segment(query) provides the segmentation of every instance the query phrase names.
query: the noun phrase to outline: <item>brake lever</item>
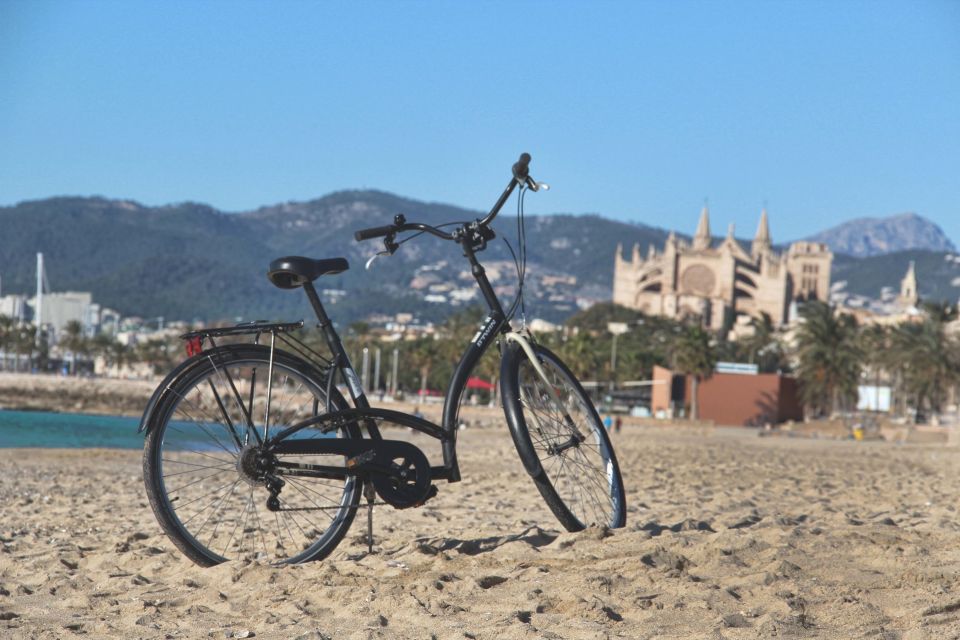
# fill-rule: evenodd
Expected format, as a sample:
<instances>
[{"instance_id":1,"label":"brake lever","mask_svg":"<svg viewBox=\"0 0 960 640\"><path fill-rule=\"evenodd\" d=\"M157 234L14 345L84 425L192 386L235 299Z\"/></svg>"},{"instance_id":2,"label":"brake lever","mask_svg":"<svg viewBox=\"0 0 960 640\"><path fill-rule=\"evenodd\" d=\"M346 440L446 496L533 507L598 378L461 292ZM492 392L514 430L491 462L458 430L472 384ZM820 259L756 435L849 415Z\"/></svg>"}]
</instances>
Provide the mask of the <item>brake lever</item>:
<instances>
[{"instance_id":1,"label":"brake lever","mask_svg":"<svg viewBox=\"0 0 960 640\"><path fill-rule=\"evenodd\" d=\"M365 265L365 270L370 270L373 262L379 257L383 255L389 255L387 251L382 251L375 254L368 259Z\"/></svg>"},{"instance_id":2,"label":"brake lever","mask_svg":"<svg viewBox=\"0 0 960 640\"><path fill-rule=\"evenodd\" d=\"M529 189L534 192L537 192L541 190L547 191L551 188L548 184L544 183L537 183L532 177L528 175L526 180L526 184Z\"/></svg>"},{"instance_id":3,"label":"brake lever","mask_svg":"<svg viewBox=\"0 0 960 640\"><path fill-rule=\"evenodd\" d=\"M399 244L394 241L395 236L394 234L390 234L385 237L384 243L385 249L382 251L376 253L368 259L365 265L365 270L370 270L373 262L380 256L392 256L399 247Z\"/></svg>"}]
</instances>

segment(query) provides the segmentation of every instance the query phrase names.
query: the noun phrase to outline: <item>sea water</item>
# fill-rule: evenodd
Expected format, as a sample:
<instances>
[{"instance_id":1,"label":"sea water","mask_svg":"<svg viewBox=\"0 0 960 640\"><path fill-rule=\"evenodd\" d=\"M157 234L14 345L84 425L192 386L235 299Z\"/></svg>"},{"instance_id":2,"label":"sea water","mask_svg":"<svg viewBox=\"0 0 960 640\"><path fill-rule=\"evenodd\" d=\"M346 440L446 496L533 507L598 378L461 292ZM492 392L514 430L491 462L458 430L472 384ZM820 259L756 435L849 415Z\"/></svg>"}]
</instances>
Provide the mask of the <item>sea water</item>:
<instances>
[{"instance_id":1,"label":"sea water","mask_svg":"<svg viewBox=\"0 0 960 640\"><path fill-rule=\"evenodd\" d=\"M143 449L145 435L137 433L140 418L82 414L0 410L0 448L28 447L47 448L98 448Z\"/></svg>"}]
</instances>

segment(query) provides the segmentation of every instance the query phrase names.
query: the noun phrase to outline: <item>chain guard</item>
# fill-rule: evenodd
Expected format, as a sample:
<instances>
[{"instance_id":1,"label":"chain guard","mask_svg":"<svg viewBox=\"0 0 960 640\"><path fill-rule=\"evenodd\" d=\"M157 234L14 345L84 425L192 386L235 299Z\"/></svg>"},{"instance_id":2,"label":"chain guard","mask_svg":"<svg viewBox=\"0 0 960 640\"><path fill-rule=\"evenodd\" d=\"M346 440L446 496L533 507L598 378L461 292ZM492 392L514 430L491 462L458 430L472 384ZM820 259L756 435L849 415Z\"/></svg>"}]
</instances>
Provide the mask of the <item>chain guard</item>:
<instances>
[{"instance_id":1,"label":"chain guard","mask_svg":"<svg viewBox=\"0 0 960 640\"><path fill-rule=\"evenodd\" d=\"M358 475L368 475L380 498L393 507L402 509L420 505L431 496L431 468L425 454L417 447L405 441L387 440L324 438L285 440L278 443L271 449L274 454L290 454L317 455L324 454L343 455L347 457L347 467Z\"/></svg>"},{"instance_id":2,"label":"chain guard","mask_svg":"<svg viewBox=\"0 0 960 640\"><path fill-rule=\"evenodd\" d=\"M403 509L421 504L428 498L431 486L431 476L429 464L424 454L417 448L410 444L410 450L402 453L396 452L389 455L387 465L399 475L379 473L373 473L371 477L374 486L379 496L387 503L397 508ZM377 461L381 463L381 457L378 452Z\"/></svg>"}]
</instances>

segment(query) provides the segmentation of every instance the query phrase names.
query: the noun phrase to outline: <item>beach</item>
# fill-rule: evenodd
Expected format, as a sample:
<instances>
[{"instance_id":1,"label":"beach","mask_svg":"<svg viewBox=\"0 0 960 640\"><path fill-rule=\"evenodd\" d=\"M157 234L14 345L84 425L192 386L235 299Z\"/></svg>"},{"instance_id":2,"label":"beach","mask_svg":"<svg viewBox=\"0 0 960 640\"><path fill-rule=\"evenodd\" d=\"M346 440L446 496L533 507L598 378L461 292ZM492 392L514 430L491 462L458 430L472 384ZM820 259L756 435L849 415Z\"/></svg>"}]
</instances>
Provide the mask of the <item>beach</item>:
<instances>
[{"instance_id":1,"label":"beach","mask_svg":"<svg viewBox=\"0 0 960 640\"><path fill-rule=\"evenodd\" d=\"M626 485L629 509L627 527L612 531L596 527L575 534L562 531L522 468L505 427L473 428L461 432L462 483L440 483L438 496L422 507L401 511L377 506L374 515L375 553L366 553L364 518L358 517L343 544L325 561L285 567L233 562L206 569L193 565L165 538L146 501L139 452L104 450L1 450L0 460L0 636L10 638L118 637L129 638L762 638L773 637L946 639L960 635L960 523L957 516L959 450L940 446L759 437L751 430L628 427L614 437Z\"/></svg>"}]
</instances>

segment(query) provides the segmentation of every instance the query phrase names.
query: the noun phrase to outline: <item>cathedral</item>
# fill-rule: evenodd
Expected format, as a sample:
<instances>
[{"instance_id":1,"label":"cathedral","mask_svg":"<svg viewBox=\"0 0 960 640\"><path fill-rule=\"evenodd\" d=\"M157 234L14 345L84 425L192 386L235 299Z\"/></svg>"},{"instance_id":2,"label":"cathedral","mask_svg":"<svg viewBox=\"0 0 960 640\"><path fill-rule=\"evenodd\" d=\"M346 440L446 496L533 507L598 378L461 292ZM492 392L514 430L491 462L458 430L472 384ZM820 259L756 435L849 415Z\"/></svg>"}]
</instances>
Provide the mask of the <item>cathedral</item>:
<instances>
[{"instance_id":1,"label":"cathedral","mask_svg":"<svg viewBox=\"0 0 960 640\"><path fill-rule=\"evenodd\" d=\"M766 313L776 326L787 324L791 302L815 299L827 301L829 294L831 265L833 256L826 244L801 241L792 243L784 254L773 251L766 210L762 211L757 231L748 253L734 237L732 224L726 238L714 246L710 231L708 208L704 207L692 242L688 243L671 232L661 253L652 244L645 259L641 256L639 245L634 245L630 259L623 259L623 245L618 245L614 261L613 302L648 314L677 318L699 316L707 327L719 329L735 321L738 315L758 317Z\"/></svg>"}]
</instances>

